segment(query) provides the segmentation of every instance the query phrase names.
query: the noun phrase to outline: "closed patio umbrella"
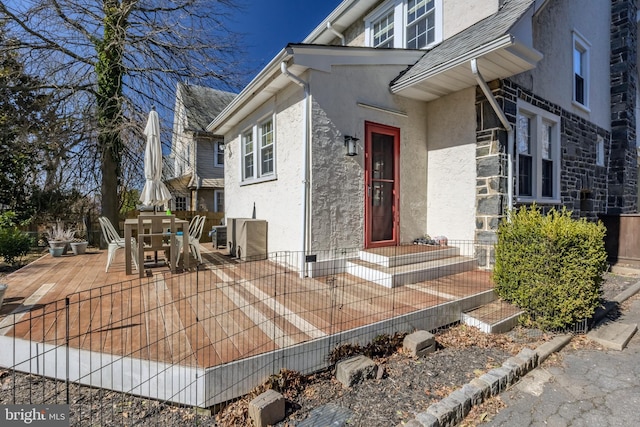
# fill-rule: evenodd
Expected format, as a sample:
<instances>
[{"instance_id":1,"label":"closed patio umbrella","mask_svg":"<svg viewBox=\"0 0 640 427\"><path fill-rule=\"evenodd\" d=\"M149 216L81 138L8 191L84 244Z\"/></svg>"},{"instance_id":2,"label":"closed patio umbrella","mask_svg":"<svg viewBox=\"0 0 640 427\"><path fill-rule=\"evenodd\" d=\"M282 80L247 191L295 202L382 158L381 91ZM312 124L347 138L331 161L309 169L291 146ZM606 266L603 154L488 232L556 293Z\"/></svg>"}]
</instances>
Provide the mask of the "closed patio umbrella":
<instances>
[{"instance_id":1,"label":"closed patio umbrella","mask_svg":"<svg viewBox=\"0 0 640 427\"><path fill-rule=\"evenodd\" d=\"M154 211L156 206L162 206L172 198L171 194L162 181L162 151L160 139L160 130L158 113L153 109L149 115L148 121L144 132L146 139L146 146L144 160L144 170L146 181L139 199L142 204L146 206L154 206Z\"/></svg>"}]
</instances>

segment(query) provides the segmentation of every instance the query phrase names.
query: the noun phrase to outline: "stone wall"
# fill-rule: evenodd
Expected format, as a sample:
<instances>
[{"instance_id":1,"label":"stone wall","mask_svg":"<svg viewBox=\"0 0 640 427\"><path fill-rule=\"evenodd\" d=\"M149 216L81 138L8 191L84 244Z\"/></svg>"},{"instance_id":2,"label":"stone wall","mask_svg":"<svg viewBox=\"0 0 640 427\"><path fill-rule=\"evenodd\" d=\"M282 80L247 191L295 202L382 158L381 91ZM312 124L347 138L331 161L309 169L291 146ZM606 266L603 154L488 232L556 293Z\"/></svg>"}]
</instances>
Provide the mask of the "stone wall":
<instances>
[{"instance_id":1,"label":"stone wall","mask_svg":"<svg viewBox=\"0 0 640 427\"><path fill-rule=\"evenodd\" d=\"M508 80L490 82L490 86L496 99L505 113L509 121L515 126L518 99L561 117L560 127L561 151L560 203L549 204L537 203L544 210L565 207L573 212L574 216L595 220L599 214L607 212L608 170L608 159L613 159L611 137L610 133L581 117L566 111L556 105L541 98ZM489 242L495 241L495 232L501 219L507 214L507 135L483 93L478 89L476 93L477 127L477 154L476 163L477 169L476 240ZM603 166L596 166L596 152L598 136L604 141L604 154L605 162ZM514 207L523 206L517 200L517 194L514 194Z\"/></svg>"},{"instance_id":2,"label":"stone wall","mask_svg":"<svg viewBox=\"0 0 640 427\"><path fill-rule=\"evenodd\" d=\"M636 90L638 77L637 64L637 31L636 18L637 8L635 0L611 0L611 57L610 61L611 75L611 114L612 148L608 205L608 213L612 214L637 212L637 168L635 112L636 102Z\"/></svg>"}]
</instances>

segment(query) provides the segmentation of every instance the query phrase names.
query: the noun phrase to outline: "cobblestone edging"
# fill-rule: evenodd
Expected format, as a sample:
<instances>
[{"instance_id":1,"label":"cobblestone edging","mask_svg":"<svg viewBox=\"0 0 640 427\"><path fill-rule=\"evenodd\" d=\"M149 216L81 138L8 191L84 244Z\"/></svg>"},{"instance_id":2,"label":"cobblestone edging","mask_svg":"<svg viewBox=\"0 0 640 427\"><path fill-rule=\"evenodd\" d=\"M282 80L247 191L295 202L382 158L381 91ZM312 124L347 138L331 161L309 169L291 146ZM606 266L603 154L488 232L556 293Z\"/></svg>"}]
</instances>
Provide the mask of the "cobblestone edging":
<instances>
[{"instance_id":1,"label":"cobblestone edging","mask_svg":"<svg viewBox=\"0 0 640 427\"><path fill-rule=\"evenodd\" d=\"M561 335L539 346L534 350L526 348L503 363L501 367L493 369L480 377L471 381L442 400L429 406L426 411L417 414L415 418L399 426L408 427L437 427L454 426L460 423L469 412L472 406L477 406L490 397L496 396L517 382L529 372L537 367L552 354L558 351L571 341L572 335ZM618 305L640 291L640 283L639 281L612 299ZM593 318L594 323L600 322L615 305L608 305L597 311Z\"/></svg>"},{"instance_id":2,"label":"cobblestone edging","mask_svg":"<svg viewBox=\"0 0 640 427\"><path fill-rule=\"evenodd\" d=\"M442 400L429 406L426 411L417 414L414 420L401 424L405 427L437 427L454 426L461 422L470 411L472 406L477 406L492 396L496 396L517 382L530 371L537 367L551 354L565 346L571 339L572 335L561 335L533 350L526 348L520 351L517 355L506 360L501 367L495 368L458 389Z\"/></svg>"}]
</instances>

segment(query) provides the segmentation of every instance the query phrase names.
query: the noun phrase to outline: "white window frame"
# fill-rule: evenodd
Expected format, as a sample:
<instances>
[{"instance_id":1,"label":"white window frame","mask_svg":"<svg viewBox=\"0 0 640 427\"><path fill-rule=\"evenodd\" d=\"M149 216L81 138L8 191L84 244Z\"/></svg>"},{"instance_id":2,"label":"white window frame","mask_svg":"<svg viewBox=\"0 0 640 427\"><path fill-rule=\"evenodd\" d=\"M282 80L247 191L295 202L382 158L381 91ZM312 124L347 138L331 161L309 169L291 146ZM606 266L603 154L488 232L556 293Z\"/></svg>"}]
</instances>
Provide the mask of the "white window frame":
<instances>
[{"instance_id":1,"label":"white window frame","mask_svg":"<svg viewBox=\"0 0 640 427\"><path fill-rule=\"evenodd\" d=\"M214 143L214 167L224 167L224 142L220 141ZM220 162L220 157L222 158L222 162Z\"/></svg>"},{"instance_id":2,"label":"white window frame","mask_svg":"<svg viewBox=\"0 0 640 427\"><path fill-rule=\"evenodd\" d=\"M365 45L369 47L378 47L374 45L374 25L393 11L394 16L393 21L393 48L398 48L405 49L407 45L407 22L408 0L388 0L367 16L365 18ZM434 0L435 25L434 30L434 41L421 48L422 49L427 49L441 42L443 35L443 9L442 0Z\"/></svg>"},{"instance_id":3,"label":"white window frame","mask_svg":"<svg viewBox=\"0 0 640 427\"><path fill-rule=\"evenodd\" d=\"M277 165L276 158L277 141L276 122L274 113L263 117L247 128L240 134L240 142L241 146L240 167L241 185L251 184L276 179L276 169ZM272 162L272 170L263 171L263 156L262 137L261 132L262 126L268 122L272 122L272 140L271 144ZM253 173L249 177L245 172L246 160L250 157L253 162ZM253 150L250 154L246 152L245 142L248 135L251 135L253 142Z\"/></svg>"},{"instance_id":4,"label":"white window frame","mask_svg":"<svg viewBox=\"0 0 640 427\"><path fill-rule=\"evenodd\" d=\"M589 106L590 69L590 51L591 45L581 34L574 30L572 33L572 70L571 74L572 78L572 102L579 107L588 110ZM580 75L583 83L583 103L577 99L577 92L576 75ZM578 74L578 67L580 71L580 74Z\"/></svg>"},{"instance_id":5,"label":"white window frame","mask_svg":"<svg viewBox=\"0 0 640 427\"><path fill-rule=\"evenodd\" d=\"M561 153L561 136L560 132L561 122L561 118L556 115L525 102L519 100L517 107L517 120L522 115L529 117L530 121L530 139L532 163L532 196L517 194L517 200L523 202L560 203ZM544 124L551 125L551 145L550 155L553 163L552 180L552 195L543 197L542 194L542 166L543 162L542 143L542 128ZM515 135L516 153L515 166L516 190L519 194L519 186L518 182L520 174L519 150L518 147L518 124L516 123Z\"/></svg>"},{"instance_id":6,"label":"white window frame","mask_svg":"<svg viewBox=\"0 0 640 427\"><path fill-rule=\"evenodd\" d=\"M217 212L224 212L224 190L214 190L214 211ZM220 203L220 199L222 199L222 203Z\"/></svg>"}]
</instances>

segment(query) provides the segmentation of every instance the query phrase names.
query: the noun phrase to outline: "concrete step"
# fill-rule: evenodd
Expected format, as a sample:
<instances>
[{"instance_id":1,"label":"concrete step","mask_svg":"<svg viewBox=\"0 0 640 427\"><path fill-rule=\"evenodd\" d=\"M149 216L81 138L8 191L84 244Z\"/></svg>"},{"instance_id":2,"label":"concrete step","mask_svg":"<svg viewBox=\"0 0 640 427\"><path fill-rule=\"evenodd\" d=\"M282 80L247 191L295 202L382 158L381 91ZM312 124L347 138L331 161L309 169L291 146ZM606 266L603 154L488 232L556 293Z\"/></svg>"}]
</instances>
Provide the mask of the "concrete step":
<instances>
[{"instance_id":1,"label":"concrete step","mask_svg":"<svg viewBox=\"0 0 640 427\"><path fill-rule=\"evenodd\" d=\"M476 327L486 333L503 333L512 329L517 325L519 317L522 315L523 311L511 304L500 300L496 300L461 314L461 322L468 325Z\"/></svg>"},{"instance_id":2,"label":"concrete step","mask_svg":"<svg viewBox=\"0 0 640 427\"><path fill-rule=\"evenodd\" d=\"M412 246L394 247L385 248L379 251L373 250L363 250L359 252L359 258L363 261L389 268L404 265L413 264L452 257L460 255L460 249L456 247L444 247L435 246L431 247L425 246L416 245Z\"/></svg>"},{"instance_id":3,"label":"concrete step","mask_svg":"<svg viewBox=\"0 0 640 427\"><path fill-rule=\"evenodd\" d=\"M451 257L401 265L393 267L383 267L378 264L360 260L354 260L346 262L346 272L362 279L369 281L374 282L386 287L391 288L438 278L444 276L472 270L477 268L477 260L471 258L460 256L451 256Z\"/></svg>"},{"instance_id":4,"label":"concrete step","mask_svg":"<svg viewBox=\"0 0 640 427\"><path fill-rule=\"evenodd\" d=\"M629 341L637 331L637 324L626 324L619 322L606 322L601 324L587 334L588 338L595 341L608 348L620 351L624 349Z\"/></svg>"}]
</instances>

